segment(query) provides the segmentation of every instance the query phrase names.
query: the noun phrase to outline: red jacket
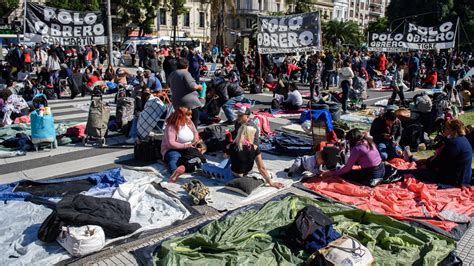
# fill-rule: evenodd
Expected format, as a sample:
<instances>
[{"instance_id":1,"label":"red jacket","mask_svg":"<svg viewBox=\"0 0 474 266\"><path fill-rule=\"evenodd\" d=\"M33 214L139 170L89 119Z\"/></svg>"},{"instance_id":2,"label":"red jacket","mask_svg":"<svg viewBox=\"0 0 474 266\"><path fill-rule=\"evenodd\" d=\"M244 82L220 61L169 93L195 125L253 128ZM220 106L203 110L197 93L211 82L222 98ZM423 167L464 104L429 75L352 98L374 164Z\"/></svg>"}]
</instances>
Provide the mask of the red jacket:
<instances>
[{"instance_id":1,"label":"red jacket","mask_svg":"<svg viewBox=\"0 0 474 266\"><path fill-rule=\"evenodd\" d=\"M437 82L437 73L436 71L432 71L428 73L426 78L423 81L423 83L433 84L431 85L436 86Z\"/></svg>"}]
</instances>

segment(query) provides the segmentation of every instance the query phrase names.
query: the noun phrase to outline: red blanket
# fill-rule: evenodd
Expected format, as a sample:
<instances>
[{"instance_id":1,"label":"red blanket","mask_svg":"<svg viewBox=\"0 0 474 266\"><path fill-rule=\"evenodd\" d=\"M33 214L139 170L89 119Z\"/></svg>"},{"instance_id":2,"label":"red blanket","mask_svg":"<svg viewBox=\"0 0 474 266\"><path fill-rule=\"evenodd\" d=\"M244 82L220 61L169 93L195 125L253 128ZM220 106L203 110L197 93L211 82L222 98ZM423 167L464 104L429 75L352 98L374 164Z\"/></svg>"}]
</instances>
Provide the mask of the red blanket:
<instances>
[{"instance_id":1,"label":"red blanket","mask_svg":"<svg viewBox=\"0 0 474 266\"><path fill-rule=\"evenodd\" d=\"M448 232L458 225L457 223L449 221L440 221L439 213L445 210L450 210L456 213L470 216L474 216L474 187L470 187L443 189L438 189L437 184L426 184L411 177L406 176L404 180L393 184L385 184L372 188L351 183L337 177L323 179L319 178L314 178L307 181L304 186L318 193L344 203L353 205L361 209L374 211L401 220L415 220L427 222Z\"/></svg>"}]
</instances>

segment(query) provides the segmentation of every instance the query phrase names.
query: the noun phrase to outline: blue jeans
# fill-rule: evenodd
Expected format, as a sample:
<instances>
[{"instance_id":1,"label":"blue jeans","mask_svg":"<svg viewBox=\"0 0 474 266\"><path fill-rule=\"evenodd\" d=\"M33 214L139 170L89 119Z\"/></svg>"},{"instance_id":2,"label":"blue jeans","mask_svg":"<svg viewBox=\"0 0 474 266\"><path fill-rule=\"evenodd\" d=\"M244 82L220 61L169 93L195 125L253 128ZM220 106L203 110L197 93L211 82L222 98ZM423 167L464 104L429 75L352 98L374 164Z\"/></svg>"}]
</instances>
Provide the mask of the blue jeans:
<instances>
[{"instance_id":1,"label":"blue jeans","mask_svg":"<svg viewBox=\"0 0 474 266\"><path fill-rule=\"evenodd\" d=\"M398 146L394 147L391 143L379 143L377 146L377 148L381 156L381 158L384 162L385 161L389 160L393 158L399 157L396 152L401 150L402 149Z\"/></svg>"},{"instance_id":2,"label":"blue jeans","mask_svg":"<svg viewBox=\"0 0 474 266\"><path fill-rule=\"evenodd\" d=\"M229 99L222 107L223 110L227 119L231 121L235 121L236 120L236 116L233 111L234 105L237 103L241 102L244 98L243 94L239 96L236 96Z\"/></svg>"},{"instance_id":3,"label":"blue jeans","mask_svg":"<svg viewBox=\"0 0 474 266\"><path fill-rule=\"evenodd\" d=\"M132 121L132 125L130 129L129 136L129 138L137 138L137 130L138 118L135 117Z\"/></svg>"},{"instance_id":4,"label":"blue jeans","mask_svg":"<svg viewBox=\"0 0 474 266\"><path fill-rule=\"evenodd\" d=\"M178 167L177 162L178 164L178 160L181 158L181 154L179 151L175 150L169 150L165 155L165 161L167 162L169 171L172 174Z\"/></svg>"},{"instance_id":5,"label":"blue jeans","mask_svg":"<svg viewBox=\"0 0 474 266\"><path fill-rule=\"evenodd\" d=\"M450 83L454 89L455 86L457 81L457 78L452 76L448 76L449 85Z\"/></svg>"},{"instance_id":6,"label":"blue jeans","mask_svg":"<svg viewBox=\"0 0 474 266\"><path fill-rule=\"evenodd\" d=\"M345 113L347 110L347 105L348 95L350 87L350 85L349 81L342 81L341 85L342 89L342 98L341 102L342 106L342 109Z\"/></svg>"}]
</instances>

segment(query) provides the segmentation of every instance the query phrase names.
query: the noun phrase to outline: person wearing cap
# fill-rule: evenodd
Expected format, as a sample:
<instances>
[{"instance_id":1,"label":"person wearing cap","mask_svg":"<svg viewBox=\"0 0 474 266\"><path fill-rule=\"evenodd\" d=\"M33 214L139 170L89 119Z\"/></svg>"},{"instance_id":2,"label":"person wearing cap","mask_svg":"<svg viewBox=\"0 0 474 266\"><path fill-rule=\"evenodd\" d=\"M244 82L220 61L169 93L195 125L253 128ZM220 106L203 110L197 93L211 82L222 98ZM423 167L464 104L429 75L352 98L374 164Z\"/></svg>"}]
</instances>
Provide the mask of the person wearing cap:
<instances>
[{"instance_id":1,"label":"person wearing cap","mask_svg":"<svg viewBox=\"0 0 474 266\"><path fill-rule=\"evenodd\" d=\"M199 108L203 105L199 98L198 91L202 90L202 86L197 84L194 79L191 75L188 70L188 60L184 58L180 58L178 62L177 69L176 71L172 72L167 80L169 86L172 94L171 99L172 104L175 110L180 107L184 106L192 110L192 120L195 126L197 127L199 123Z\"/></svg>"},{"instance_id":2,"label":"person wearing cap","mask_svg":"<svg viewBox=\"0 0 474 266\"><path fill-rule=\"evenodd\" d=\"M216 92L219 98L219 102L224 112L227 119L227 124L231 124L235 123L236 119L233 109L235 104L241 102L244 97L244 92L243 88L239 84L239 76L234 70L229 76L228 82L225 82L218 86L216 86ZM219 78L217 79L224 80L223 78Z\"/></svg>"},{"instance_id":3,"label":"person wearing cap","mask_svg":"<svg viewBox=\"0 0 474 266\"><path fill-rule=\"evenodd\" d=\"M162 90L162 85L159 78L149 70L145 70L144 72L144 76L147 80L147 87L153 92L157 92Z\"/></svg>"},{"instance_id":4,"label":"person wearing cap","mask_svg":"<svg viewBox=\"0 0 474 266\"><path fill-rule=\"evenodd\" d=\"M234 131L232 131L232 136L234 140L241 126L245 125L253 127L257 130L255 135L254 142L255 145L259 145L260 141L260 129L255 123L253 119L251 119L251 113L250 109L244 106L241 106L237 111L237 118L234 125Z\"/></svg>"}]
</instances>

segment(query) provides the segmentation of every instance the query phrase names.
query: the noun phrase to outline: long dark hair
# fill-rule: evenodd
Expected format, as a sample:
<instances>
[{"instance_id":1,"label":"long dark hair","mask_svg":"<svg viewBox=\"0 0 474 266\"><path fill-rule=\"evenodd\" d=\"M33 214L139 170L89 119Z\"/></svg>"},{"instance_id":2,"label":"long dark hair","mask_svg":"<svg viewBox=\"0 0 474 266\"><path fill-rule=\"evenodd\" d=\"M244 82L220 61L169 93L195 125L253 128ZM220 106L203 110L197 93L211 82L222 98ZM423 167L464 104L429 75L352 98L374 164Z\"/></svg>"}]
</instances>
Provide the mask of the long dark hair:
<instances>
[{"instance_id":1,"label":"long dark hair","mask_svg":"<svg viewBox=\"0 0 474 266\"><path fill-rule=\"evenodd\" d=\"M353 129L346 133L346 140L348 141L351 148L355 147L357 145L363 141L366 141L370 150L372 150L373 149L375 145L373 141L370 139L358 129Z\"/></svg>"}]
</instances>

